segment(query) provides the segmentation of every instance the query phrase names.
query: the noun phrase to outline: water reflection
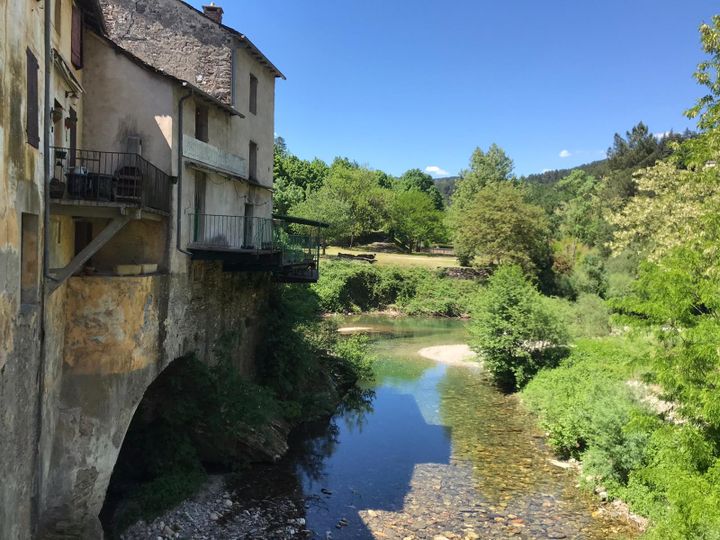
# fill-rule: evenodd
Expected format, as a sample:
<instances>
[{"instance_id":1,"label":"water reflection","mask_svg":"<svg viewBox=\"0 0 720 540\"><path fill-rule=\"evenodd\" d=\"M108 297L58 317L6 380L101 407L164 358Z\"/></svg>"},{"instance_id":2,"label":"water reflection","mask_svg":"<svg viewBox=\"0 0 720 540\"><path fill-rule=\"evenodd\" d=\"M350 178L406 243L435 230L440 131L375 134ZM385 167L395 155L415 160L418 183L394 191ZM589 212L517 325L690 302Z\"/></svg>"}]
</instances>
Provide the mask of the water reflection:
<instances>
[{"instance_id":1,"label":"water reflection","mask_svg":"<svg viewBox=\"0 0 720 540\"><path fill-rule=\"evenodd\" d=\"M575 490L573 476L548 464L548 453L532 427L533 423L512 397L497 393L480 372L460 367L447 367L419 357L416 351L427 346L466 342L465 326L453 320L381 319L363 317L347 320L346 325L376 326L374 349L378 357L375 384L344 406L329 424L311 426L294 441L293 463L305 495L308 527L321 539L331 530L332 538L427 538L452 530L461 538L472 533L482 538L504 538L514 535L523 538L567 537L593 539L617 538L633 532L622 524L593 520L591 501Z\"/></svg>"}]
</instances>

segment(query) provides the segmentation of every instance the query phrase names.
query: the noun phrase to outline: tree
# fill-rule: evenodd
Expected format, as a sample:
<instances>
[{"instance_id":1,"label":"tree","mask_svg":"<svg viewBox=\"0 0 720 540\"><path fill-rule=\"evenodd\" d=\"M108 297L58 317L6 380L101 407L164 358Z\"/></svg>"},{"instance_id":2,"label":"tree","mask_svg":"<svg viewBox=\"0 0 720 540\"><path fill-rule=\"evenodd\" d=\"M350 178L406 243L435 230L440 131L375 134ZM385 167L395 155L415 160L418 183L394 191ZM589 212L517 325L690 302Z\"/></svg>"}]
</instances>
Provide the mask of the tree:
<instances>
[{"instance_id":1,"label":"tree","mask_svg":"<svg viewBox=\"0 0 720 540\"><path fill-rule=\"evenodd\" d=\"M332 226L325 233L327 240L333 242L341 242L348 241L351 248L357 236L381 229L386 214L387 202L386 190L382 189L374 172L368 169L359 167L346 167L334 164L320 189L308 192L305 201L293 207L292 212L296 215L327 222Z\"/></svg>"},{"instance_id":2,"label":"tree","mask_svg":"<svg viewBox=\"0 0 720 540\"><path fill-rule=\"evenodd\" d=\"M406 171L395 183L395 188L399 190L409 191L413 190L425 193L431 197L435 209L442 210L444 206L443 198L432 177L428 174L416 168Z\"/></svg>"},{"instance_id":3,"label":"tree","mask_svg":"<svg viewBox=\"0 0 720 540\"><path fill-rule=\"evenodd\" d=\"M598 193L600 185L596 178L580 170L575 170L558 182L557 189L562 200L555 211L559 219L556 224L561 235L580 241L590 246L602 245L608 233L608 228L603 215L603 206Z\"/></svg>"},{"instance_id":4,"label":"tree","mask_svg":"<svg viewBox=\"0 0 720 540\"><path fill-rule=\"evenodd\" d=\"M665 161L636 173L638 193L621 212L614 214L610 219L615 228L611 246L615 254L631 248L655 261L676 247L696 244L706 233L703 223L707 217L717 212L720 207L720 175L715 167L697 170L681 170L671 161Z\"/></svg>"},{"instance_id":5,"label":"tree","mask_svg":"<svg viewBox=\"0 0 720 540\"><path fill-rule=\"evenodd\" d=\"M698 83L706 88L708 93L697 100L696 105L685 112L689 118L698 118L698 127L705 132L695 140L691 140L685 145L692 158L688 164L694 168L703 167L708 161L716 160L720 152L720 108L720 15L714 15L711 24L704 24L700 26L701 41L704 52L710 56L708 60L701 62L698 66L694 76Z\"/></svg>"},{"instance_id":6,"label":"tree","mask_svg":"<svg viewBox=\"0 0 720 540\"><path fill-rule=\"evenodd\" d=\"M492 144L486 153L479 147L474 150L470 160L470 170L461 171L460 177L455 186L447 219L449 228L452 233L453 242L461 264L468 265L477 253L475 236L470 229L474 225L470 222L477 216L469 215L470 209L476 202L477 194L486 186L495 184L504 183L510 180L513 168L513 162L498 145Z\"/></svg>"},{"instance_id":7,"label":"tree","mask_svg":"<svg viewBox=\"0 0 720 540\"><path fill-rule=\"evenodd\" d=\"M511 179L514 165L512 161L502 148L493 143L485 153L480 147L475 149L470 159L470 169L461 173L452 197L453 206L461 207L464 203L473 199L475 194L482 188L491 183L507 181Z\"/></svg>"},{"instance_id":8,"label":"tree","mask_svg":"<svg viewBox=\"0 0 720 540\"><path fill-rule=\"evenodd\" d=\"M418 250L420 244L440 241L444 236L444 231L442 219L442 212L437 209L431 196L424 192L416 190L398 191L392 194L389 211L388 230L398 245L408 251Z\"/></svg>"},{"instance_id":9,"label":"tree","mask_svg":"<svg viewBox=\"0 0 720 540\"><path fill-rule=\"evenodd\" d=\"M328 174L329 168L325 162L317 158L310 161L301 159L288 151L285 141L281 136L275 139L273 172L274 176L274 193L273 200L275 211L281 214L287 213L291 207L296 205L305 199L307 192L317 190Z\"/></svg>"},{"instance_id":10,"label":"tree","mask_svg":"<svg viewBox=\"0 0 720 540\"><path fill-rule=\"evenodd\" d=\"M538 273L549 265L549 232L547 219L543 209L524 202L522 190L509 183L491 183L479 190L472 201L468 202L462 213L454 224L454 244L456 253L464 262L470 262L477 257L484 263L495 265L506 263L518 264L529 273Z\"/></svg>"},{"instance_id":11,"label":"tree","mask_svg":"<svg viewBox=\"0 0 720 540\"><path fill-rule=\"evenodd\" d=\"M484 291L480 294L472 315L470 327L472 348L478 353L497 384L507 390L522 388L542 367L554 367L567 352L568 333L557 317L547 308L541 295L528 280L519 266L503 265L498 268L490 278Z\"/></svg>"},{"instance_id":12,"label":"tree","mask_svg":"<svg viewBox=\"0 0 720 540\"><path fill-rule=\"evenodd\" d=\"M607 152L610 172L606 178L603 199L609 200L616 207L621 207L630 198L636 194L637 188L632 173L642 168L653 166L656 162L669 156L672 151L671 142L679 139L683 136L671 133L667 136L659 138L652 134L649 129L643 122L639 123L626 133L624 137L617 133L614 136L614 142Z\"/></svg>"}]
</instances>

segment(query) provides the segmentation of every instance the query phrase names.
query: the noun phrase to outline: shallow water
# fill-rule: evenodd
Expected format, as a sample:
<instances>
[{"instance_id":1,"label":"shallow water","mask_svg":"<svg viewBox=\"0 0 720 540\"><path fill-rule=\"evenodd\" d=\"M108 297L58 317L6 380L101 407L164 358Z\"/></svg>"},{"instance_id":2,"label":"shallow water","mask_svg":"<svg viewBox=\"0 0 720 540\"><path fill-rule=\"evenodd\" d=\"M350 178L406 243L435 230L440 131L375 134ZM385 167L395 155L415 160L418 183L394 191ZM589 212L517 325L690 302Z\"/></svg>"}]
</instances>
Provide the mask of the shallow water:
<instances>
[{"instance_id":1,"label":"shallow water","mask_svg":"<svg viewBox=\"0 0 720 540\"><path fill-rule=\"evenodd\" d=\"M305 499L307 527L319 538L350 539L394 538L403 539L429 539L441 534L449 538L578 538L594 540L635 537L634 527L598 515L595 501L575 487L576 474L549 464L550 455L532 421L513 397L497 392L479 370L437 364L416 354L423 347L467 342L463 322L452 320L370 317L343 318L342 326L372 326L376 381L356 405L342 408L329 424L312 426L295 440L291 456Z\"/></svg>"}]
</instances>

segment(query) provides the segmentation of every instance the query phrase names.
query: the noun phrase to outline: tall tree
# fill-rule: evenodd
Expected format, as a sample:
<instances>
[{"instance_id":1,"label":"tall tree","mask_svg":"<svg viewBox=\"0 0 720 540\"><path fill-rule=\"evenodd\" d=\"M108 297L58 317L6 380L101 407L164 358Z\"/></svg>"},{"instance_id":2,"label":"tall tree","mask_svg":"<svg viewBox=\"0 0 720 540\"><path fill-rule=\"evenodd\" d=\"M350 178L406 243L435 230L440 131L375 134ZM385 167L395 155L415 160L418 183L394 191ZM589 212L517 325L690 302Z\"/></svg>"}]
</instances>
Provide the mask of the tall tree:
<instances>
[{"instance_id":1,"label":"tall tree","mask_svg":"<svg viewBox=\"0 0 720 540\"><path fill-rule=\"evenodd\" d=\"M374 171L360 167L346 167L340 165L331 167L330 173L320 188L308 193L306 199L292 208L293 214L330 223L331 227L328 232L331 241L348 241L351 247L358 236L381 229L387 212L387 201L386 190L380 187Z\"/></svg>"},{"instance_id":2,"label":"tall tree","mask_svg":"<svg viewBox=\"0 0 720 540\"><path fill-rule=\"evenodd\" d=\"M419 169L415 168L407 171L396 181L395 185L396 189L407 191L417 191L425 193L432 199L434 207L438 210L442 210L444 206L442 196L433 179L429 174L425 173Z\"/></svg>"},{"instance_id":3,"label":"tall tree","mask_svg":"<svg viewBox=\"0 0 720 540\"><path fill-rule=\"evenodd\" d=\"M329 168L325 162L317 158L310 161L301 159L289 152L285 141L281 136L275 139L273 172L274 176L274 194L273 201L276 212L281 213L287 213L291 207L304 200L308 192L318 189L328 174Z\"/></svg>"},{"instance_id":4,"label":"tall tree","mask_svg":"<svg viewBox=\"0 0 720 540\"><path fill-rule=\"evenodd\" d=\"M451 232L455 249L461 264L468 265L477 254L477 243L470 232L472 225L470 221L475 218L474 214L477 196L486 186L504 183L511 179L513 168L513 162L497 144L492 144L486 153L479 147L474 150L470 160L470 169L462 171L454 192L447 217L448 225Z\"/></svg>"},{"instance_id":5,"label":"tall tree","mask_svg":"<svg viewBox=\"0 0 720 540\"><path fill-rule=\"evenodd\" d=\"M537 274L549 266L549 230L546 215L541 208L526 203L521 189L507 182L489 184L478 191L472 201L467 203L461 217L455 224L454 235L454 244L455 250L462 262L467 264L476 258L482 263L496 265L506 263L519 264L527 273Z\"/></svg>"},{"instance_id":6,"label":"tall tree","mask_svg":"<svg viewBox=\"0 0 720 540\"><path fill-rule=\"evenodd\" d=\"M421 244L441 241L444 236L444 229L442 219L442 212L436 208L435 202L427 193L414 189L404 191L395 191L392 195L389 210L388 228L390 233L397 244L407 251L417 250Z\"/></svg>"}]
</instances>

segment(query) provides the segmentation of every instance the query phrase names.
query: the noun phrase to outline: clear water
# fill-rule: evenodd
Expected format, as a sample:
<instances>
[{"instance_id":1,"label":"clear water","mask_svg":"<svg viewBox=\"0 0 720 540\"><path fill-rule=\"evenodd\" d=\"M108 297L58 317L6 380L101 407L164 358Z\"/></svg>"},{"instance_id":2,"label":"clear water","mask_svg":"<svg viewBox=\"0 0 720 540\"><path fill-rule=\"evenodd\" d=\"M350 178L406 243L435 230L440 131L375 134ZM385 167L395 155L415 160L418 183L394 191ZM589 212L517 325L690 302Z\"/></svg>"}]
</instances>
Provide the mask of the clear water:
<instances>
[{"instance_id":1,"label":"clear water","mask_svg":"<svg viewBox=\"0 0 720 540\"><path fill-rule=\"evenodd\" d=\"M341 323L348 326L370 326L372 330L376 378L361 401L338 412L329 425L317 426L294 442L294 463L305 499L307 527L319 538L350 539L394 538L421 539L443 534L449 538L581 538L595 540L635 537L633 527L598 515L596 503L576 487L576 474L551 465L547 460L552 457L530 419L514 397L498 393L479 370L438 364L417 355L422 347L466 342L467 338L463 322L452 320L369 317L344 318Z\"/></svg>"}]
</instances>

